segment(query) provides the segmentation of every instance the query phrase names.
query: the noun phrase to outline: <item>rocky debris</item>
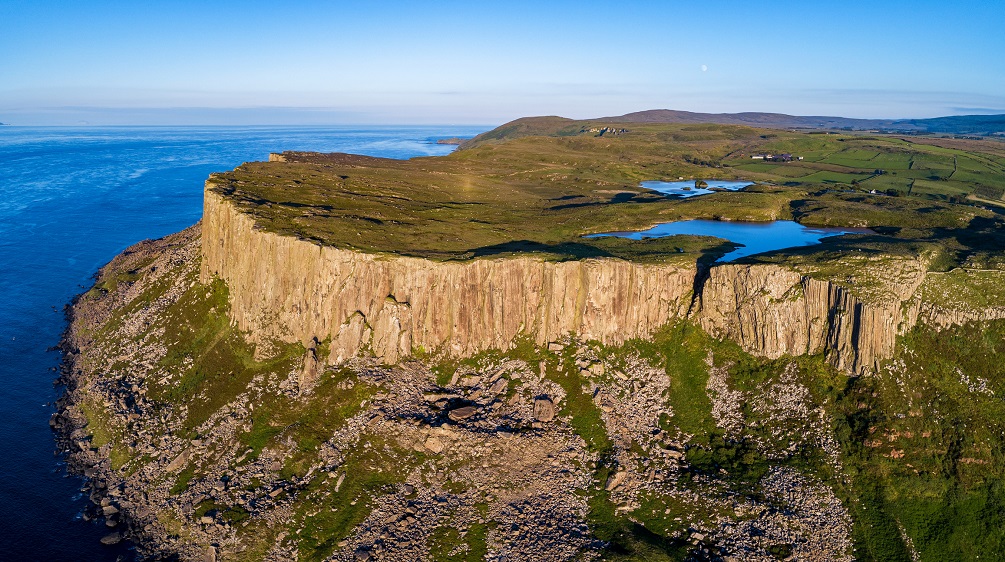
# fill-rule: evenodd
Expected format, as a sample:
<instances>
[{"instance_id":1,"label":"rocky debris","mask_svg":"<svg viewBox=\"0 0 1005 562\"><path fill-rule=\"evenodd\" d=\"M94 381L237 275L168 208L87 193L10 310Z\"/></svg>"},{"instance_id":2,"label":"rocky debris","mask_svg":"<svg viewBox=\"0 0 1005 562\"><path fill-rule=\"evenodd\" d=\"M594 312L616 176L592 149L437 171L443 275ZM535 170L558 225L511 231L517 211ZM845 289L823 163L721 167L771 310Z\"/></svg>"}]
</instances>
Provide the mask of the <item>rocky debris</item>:
<instances>
[{"instance_id":1,"label":"rocky debris","mask_svg":"<svg viewBox=\"0 0 1005 562\"><path fill-rule=\"evenodd\" d=\"M555 417L555 406L551 399L547 395L536 398L534 401L533 412L533 417L538 421L547 423L553 421Z\"/></svg>"},{"instance_id":2,"label":"rocky debris","mask_svg":"<svg viewBox=\"0 0 1005 562\"><path fill-rule=\"evenodd\" d=\"M114 532L105 536L100 539L101 544L109 546L115 545L120 543L123 539L122 534L118 532Z\"/></svg>"},{"instance_id":3,"label":"rocky debris","mask_svg":"<svg viewBox=\"0 0 1005 562\"><path fill-rule=\"evenodd\" d=\"M119 513L119 510L115 507L111 505L106 505L102 507L103 516L109 517Z\"/></svg>"},{"instance_id":4,"label":"rocky debris","mask_svg":"<svg viewBox=\"0 0 1005 562\"><path fill-rule=\"evenodd\" d=\"M441 440L434 436L430 436L423 444L424 448L428 450L433 453L440 453L444 450L444 445Z\"/></svg>"},{"instance_id":5,"label":"rocky debris","mask_svg":"<svg viewBox=\"0 0 1005 562\"><path fill-rule=\"evenodd\" d=\"M495 526L485 537L492 557L533 560L581 558L599 547L589 537L585 522L587 506L581 492L591 484L591 457L580 438L554 416L555 403L565 395L559 386L522 361L506 361L461 368L447 387L438 386L427 366L412 362L387 369L365 360L350 365L358 384L376 388L362 410L335 428L318 450L304 476L282 477L285 461L299 446L294 440L278 439L261 451L241 446L238 437L252 429L252 415L267 393L284 394L298 400L309 400L300 365L285 380L268 382L257 374L243 393L213 413L187 437L180 437L188 406L156 404L158 415L136 419L134 404L144 402L142 389L152 380L171 385L174 376L156 367L166 348L155 343L142 357L142 367L126 370L110 367L121 359L122 351L82 345L89 362L106 367L90 372L72 370L72 385L52 426L68 429L68 441L78 450L70 459L102 487L95 495L110 526L126 521L130 532L141 538L140 551L151 554L174 553L187 560L233 559L256 540L213 508L196 518L196 511L208 503L242 509L265 528L281 530L266 559L283 560L293 558L297 544L289 533L304 522L296 512L311 481L319 477L330 483L325 493L339 493L348 474L342 467L348 457L378 441L393 443L403 451L420 450L434 454L392 495L372 497L377 503L367 520L341 541L333 559L412 560L423 557L435 530L507 521L505 533ZM110 470L108 446L99 451L91 447L79 403L96 399L108 405L111 426L137 430L128 445L136 455L147 454L146 460L129 472ZM157 313L142 309L143 323L127 316L122 324L122 339L143 339L143 325L155 325ZM551 418L538 407L539 417L552 420L547 429L535 427L535 398L544 396L551 407ZM175 483L194 466L199 474L179 489ZM181 536L162 527L166 519L185 528ZM168 290L170 297L155 305L162 308L184 292ZM550 513L541 523L532 505Z\"/></svg>"},{"instance_id":6,"label":"rocky debris","mask_svg":"<svg viewBox=\"0 0 1005 562\"><path fill-rule=\"evenodd\" d=\"M311 345L306 351L303 360L303 367L298 380L298 388L303 392L309 392L317 382L318 378L323 367L320 363L317 354L317 347L319 344L318 340L314 338Z\"/></svg>"},{"instance_id":7,"label":"rocky debris","mask_svg":"<svg viewBox=\"0 0 1005 562\"><path fill-rule=\"evenodd\" d=\"M684 449L686 436L667 433L660 428L660 419L673 413L665 398L670 385L670 379L665 371L651 365L636 354L625 357L624 371L605 368L605 375L588 378L594 402L600 410L607 433L614 445L614 467L603 486L609 491L618 511L623 513L639 508L643 495L652 494L678 496L677 486L681 465L677 451ZM588 365L599 361L591 349L580 350L577 356L581 364Z\"/></svg>"},{"instance_id":8,"label":"rocky debris","mask_svg":"<svg viewBox=\"0 0 1005 562\"><path fill-rule=\"evenodd\" d=\"M468 419L478 413L478 409L473 406L463 406L450 410L448 414L449 419L453 421L458 422Z\"/></svg>"},{"instance_id":9,"label":"rocky debris","mask_svg":"<svg viewBox=\"0 0 1005 562\"><path fill-rule=\"evenodd\" d=\"M739 510L747 516L735 521L724 521L711 533L716 543L725 551L743 560L769 561L778 559L768 549L773 545L785 544L791 548L791 560L820 560L849 562L854 559L852 553L851 528L852 523L850 515L831 489L816 480L802 475L790 468L775 468L760 481L763 492L769 501L767 505L749 502ZM782 510L773 506L786 506Z\"/></svg>"},{"instance_id":10,"label":"rocky debris","mask_svg":"<svg viewBox=\"0 0 1005 562\"><path fill-rule=\"evenodd\" d=\"M841 472L840 449L837 441L832 432L828 416L822 407L814 406L809 389L798 381L798 366L794 363L789 363L780 374L777 380L768 380L751 393L733 390L730 384L729 369L731 365L716 366L711 353L706 360L709 370L709 379L706 387L712 406L712 413L718 426L731 434L739 434L748 423L752 428L760 430L751 438L757 445L758 451L769 459L786 459L802 447L819 447L827 454L831 465L837 472ZM755 415L753 421L748 421L741 409L741 404L748 404Z\"/></svg>"},{"instance_id":11,"label":"rocky debris","mask_svg":"<svg viewBox=\"0 0 1005 562\"><path fill-rule=\"evenodd\" d=\"M712 414L717 426L731 433L737 433L743 429L745 418L741 408L745 398L744 393L732 389L729 383L728 366L715 366L713 356L710 352L706 359L706 364L709 370L709 377L706 387L707 394L712 404Z\"/></svg>"},{"instance_id":12,"label":"rocky debris","mask_svg":"<svg viewBox=\"0 0 1005 562\"><path fill-rule=\"evenodd\" d=\"M827 454L830 464L839 474L842 470L839 445L833 434L829 417L822 407L814 405L809 389L798 380L798 366L789 362L776 381L767 383L752 393L758 396L757 400L752 399L754 412L759 419L756 425L769 437L758 443L768 458L782 458L792 455L801 447L818 447ZM788 444L779 452L777 444Z\"/></svg>"},{"instance_id":13,"label":"rocky debris","mask_svg":"<svg viewBox=\"0 0 1005 562\"><path fill-rule=\"evenodd\" d=\"M186 465L192 454L192 449L186 449L178 455L175 459L168 464L164 469L168 472L176 472Z\"/></svg>"},{"instance_id":14,"label":"rocky debris","mask_svg":"<svg viewBox=\"0 0 1005 562\"><path fill-rule=\"evenodd\" d=\"M504 391L508 387L509 381L506 379L500 376L492 385L489 389L489 393L496 395Z\"/></svg>"},{"instance_id":15,"label":"rocky debris","mask_svg":"<svg viewBox=\"0 0 1005 562\"><path fill-rule=\"evenodd\" d=\"M617 471L610 476L605 484L605 489L608 491L612 491L619 487L625 479L627 475L627 471Z\"/></svg>"},{"instance_id":16,"label":"rocky debris","mask_svg":"<svg viewBox=\"0 0 1005 562\"><path fill-rule=\"evenodd\" d=\"M520 434L519 428L531 428L536 421L533 414L534 396L561 396L560 388L541 378L522 361L507 361L462 370L447 387L431 388L432 376L425 366L413 362L385 370L366 370L361 380L389 389L387 396L373 405L382 415L369 429L394 440L404 449L420 449L438 454L423 467L415 467L395 493L379 496L368 518L340 543L332 560L352 560L367 556L374 560L412 560L425 558L438 529L458 529L465 536L472 527L491 523L485 537L489 560L562 560L587 557L601 545L590 539L585 520L587 506L581 492L591 484L590 463L595 461L569 427L556 419L547 427ZM491 389L504 379L515 394L504 402ZM457 423L448 415L463 408L478 412ZM281 558L284 551L276 550L274 555Z\"/></svg>"}]
</instances>

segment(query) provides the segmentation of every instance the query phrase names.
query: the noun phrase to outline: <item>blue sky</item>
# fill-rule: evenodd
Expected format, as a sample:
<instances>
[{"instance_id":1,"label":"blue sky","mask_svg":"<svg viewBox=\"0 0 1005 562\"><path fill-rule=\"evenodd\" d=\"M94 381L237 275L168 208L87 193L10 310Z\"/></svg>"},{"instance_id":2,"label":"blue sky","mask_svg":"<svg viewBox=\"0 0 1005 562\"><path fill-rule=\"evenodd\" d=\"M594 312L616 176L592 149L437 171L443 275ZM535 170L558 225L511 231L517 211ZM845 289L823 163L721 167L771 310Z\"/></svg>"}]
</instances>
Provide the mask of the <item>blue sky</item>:
<instances>
[{"instance_id":1,"label":"blue sky","mask_svg":"<svg viewBox=\"0 0 1005 562\"><path fill-rule=\"evenodd\" d=\"M1005 7L999 0L954 2L825 0L757 2L704 1L622 2L422 1L410 2L100 1L0 0L0 121L21 124L178 124L499 123L524 115L557 114L572 117L594 117L657 108L712 112L760 111L858 117L925 117L954 114L1005 112Z\"/></svg>"}]
</instances>

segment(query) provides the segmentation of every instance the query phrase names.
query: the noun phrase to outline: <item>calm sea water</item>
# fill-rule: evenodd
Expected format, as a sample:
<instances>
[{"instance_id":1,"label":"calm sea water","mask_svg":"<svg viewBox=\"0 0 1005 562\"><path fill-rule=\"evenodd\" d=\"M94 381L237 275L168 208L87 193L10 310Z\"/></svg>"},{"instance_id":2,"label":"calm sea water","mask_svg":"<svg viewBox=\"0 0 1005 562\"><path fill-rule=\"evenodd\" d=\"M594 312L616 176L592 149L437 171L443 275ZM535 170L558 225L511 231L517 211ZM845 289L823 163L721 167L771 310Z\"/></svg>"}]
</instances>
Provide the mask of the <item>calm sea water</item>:
<instances>
[{"instance_id":1,"label":"calm sea water","mask_svg":"<svg viewBox=\"0 0 1005 562\"><path fill-rule=\"evenodd\" d=\"M743 245L719 258L718 262L727 262L751 255L788 248L818 244L824 238L847 234L868 234L874 231L864 228L832 228L808 227L792 221L752 222L701 220L687 220L663 223L644 231L595 234L587 237L608 236L618 236L637 240L645 238L652 238L676 235L693 235L718 237Z\"/></svg>"},{"instance_id":2,"label":"calm sea water","mask_svg":"<svg viewBox=\"0 0 1005 562\"><path fill-rule=\"evenodd\" d=\"M65 325L62 308L88 285L94 272L123 249L140 239L160 237L191 225L201 217L203 182L211 172L228 170L245 161L264 160L270 152L289 150L341 151L396 158L446 154L454 148L432 142L437 138L475 135L488 127L356 128L203 128L181 127L137 128L46 128L0 127L0 393L0 560L97 561L132 558L127 546L103 547L97 540L108 533L101 523L85 522L78 517L88 501L80 492L81 479L67 475L48 425L58 391L53 386L60 355L47 349L57 344Z\"/></svg>"}]
</instances>

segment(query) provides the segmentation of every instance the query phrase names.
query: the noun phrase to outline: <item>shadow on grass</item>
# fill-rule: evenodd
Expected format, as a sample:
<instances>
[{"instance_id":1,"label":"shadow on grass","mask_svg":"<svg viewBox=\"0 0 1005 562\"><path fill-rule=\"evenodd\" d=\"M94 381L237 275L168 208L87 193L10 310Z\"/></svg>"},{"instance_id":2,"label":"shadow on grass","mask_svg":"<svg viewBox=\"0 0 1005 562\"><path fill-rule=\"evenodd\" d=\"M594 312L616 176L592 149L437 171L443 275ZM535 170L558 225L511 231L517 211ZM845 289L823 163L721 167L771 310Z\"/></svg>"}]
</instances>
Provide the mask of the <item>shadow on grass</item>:
<instances>
[{"instance_id":1,"label":"shadow on grass","mask_svg":"<svg viewBox=\"0 0 1005 562\"><path fill-rule=\"evenodd\" d=\"M644 263L657 263L684 255L690 255L697 264L704 265L710 264L736 248L737 244L717 238L679 235L667 237L634 240L612 236L593 238L588 242L563 242L551 244L528 240L519 240L471 249L467 254L472 258L487 257L520 254L533 254L544 255L547 259L557 261L569 261L596 258L615 258Z\"/></svg>"},{"instance_id":2,"label":"shadow on grass","mask_svg":"<svg viewBox=\"0 0 1005 562\"><path fill-rule=\"evenodd\" d=\"M661 195L655 195L651 193L621 192L616 194L607 201L592 200L587 202L577 203L571 203L549 207L548 210L555 211L576 208L599 206L622 203L650 203L665 202L668 197Z\"/></svg>"},{"instance_id":3,"label":"shadow on grass","mask_svg":"<svg viewBox=\"0 0 1005 562\"><path fill-rule=\"evenodd\" d=\"M589 244L574 242L565 242L554 244L549 244L527 240L517 240L508 242L476 248L469 251L473 258L521 253L530 253L549 254L561 260L571 260L606 257L615 257L614 254Z\"/></svg>"}]
</instances>

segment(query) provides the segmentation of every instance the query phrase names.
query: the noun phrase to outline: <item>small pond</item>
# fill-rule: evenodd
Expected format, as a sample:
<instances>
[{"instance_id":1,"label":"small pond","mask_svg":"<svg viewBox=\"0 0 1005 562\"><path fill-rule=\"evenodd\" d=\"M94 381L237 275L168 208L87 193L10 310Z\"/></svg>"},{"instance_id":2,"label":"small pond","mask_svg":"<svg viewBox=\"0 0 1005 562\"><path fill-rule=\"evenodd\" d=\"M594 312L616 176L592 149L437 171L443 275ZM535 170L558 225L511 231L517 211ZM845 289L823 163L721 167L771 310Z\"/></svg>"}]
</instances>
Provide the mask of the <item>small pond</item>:
<instances>
[{"instance_id":1,"label":"small pond","mask_svg":"<svg viewBox=\"0 0 1005 562\"><path fill-rule=\"evenodd\" d=\"M695 180L680 181L667 182L661 181L643 181L640 185L645 188L650 189L669 196L674 196L680 198L685 198L712 193L716 190L720 190L737 191L754 183L747 181L721 180L702 180L707 183L707 187L699 188L695 188Z\"/></svg>"},{"instance_id":2,"label":"small pond","mask_svg":"<svg viewBox=\"0 0 1005 562\"><path fill-rule=\"evenodd\" d=\"M788 248L818 244L823 238L847 234L872 234L872 230L865 228L852 228L808 227L792 221L754 222L740 222L705 220L688 220L660 224L648 230L635 232L618 232L595 234L587 237L616 236L638 240L642 239L678 235L690 235L709 236L726 239L732 242L744 245L718 259L717 262L727 262L751 255Z\"/></svg>"}]
</instances>

